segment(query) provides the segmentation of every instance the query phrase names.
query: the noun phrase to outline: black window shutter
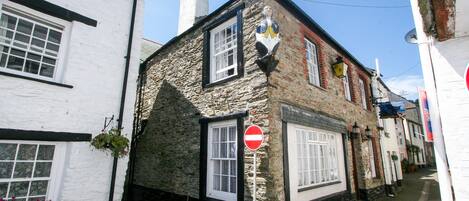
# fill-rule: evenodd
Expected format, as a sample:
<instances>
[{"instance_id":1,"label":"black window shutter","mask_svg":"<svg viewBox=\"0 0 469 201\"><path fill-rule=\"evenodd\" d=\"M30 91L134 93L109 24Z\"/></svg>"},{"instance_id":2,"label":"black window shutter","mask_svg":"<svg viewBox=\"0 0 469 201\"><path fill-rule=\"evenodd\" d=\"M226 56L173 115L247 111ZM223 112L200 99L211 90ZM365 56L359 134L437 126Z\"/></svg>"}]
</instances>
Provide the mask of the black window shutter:
<instances>
[{"instance_id":1,"label":"black window shutter","mask_svg":"<svg viewBox=\"0 0 469 201\"><path fill-rule=\"evenodd\" d=\"M238 77L240 77L244 76L244 62L243 43L243 10L241 9L237 11L237 59L238 65L237 69L238 73Z\"/></svg>"},{"instance_id":2,"label":"black window shutter","mask_svg":"<svg viewBox=\"0 0 469 201\"><path fill-rule=\"evenodd\" d=\"M208 84L210 83L210 33L207 29L204 34L203 51L203 57L202 76L202 86L203 88Z\"/></svg>"}]
</instances>

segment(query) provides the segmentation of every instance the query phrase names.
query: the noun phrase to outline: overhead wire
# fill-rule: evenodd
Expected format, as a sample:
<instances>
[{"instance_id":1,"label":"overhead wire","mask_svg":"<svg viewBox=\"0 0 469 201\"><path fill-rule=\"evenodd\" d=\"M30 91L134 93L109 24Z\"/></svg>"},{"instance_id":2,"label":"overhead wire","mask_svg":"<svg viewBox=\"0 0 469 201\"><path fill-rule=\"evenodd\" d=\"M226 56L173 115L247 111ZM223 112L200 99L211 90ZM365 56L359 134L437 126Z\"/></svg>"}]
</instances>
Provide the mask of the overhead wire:
<instances>
[{"instance_id":1,"label":"overhead wire","mask_svg":"<svg viewBox=\"0 0 469 201\"><path fill-rule=\"evenodd\" d=\"M314 3L327 5L338 6L346 7L363 8L370 8L389 9L395 9L411 7L408 5L389 6L370 5L358 4L352 4L342 3L332 2L317 0L303 0L303 1L311 3Z\"/></svg>"},{"instance_id":2,"label":"overhead wire","mask_svg":"<svg viewBox=\"0 0 469 201\"><path fill-rule=\"evenodd\" d=\"M392 78L398 77L405 74L406 73L415 68L419 66L420 64L420 62L417 62L415 65L409 68L408 68L400 73L389 77L386 77L385 80L388 80Z\"/></svg>"}]
</instances>

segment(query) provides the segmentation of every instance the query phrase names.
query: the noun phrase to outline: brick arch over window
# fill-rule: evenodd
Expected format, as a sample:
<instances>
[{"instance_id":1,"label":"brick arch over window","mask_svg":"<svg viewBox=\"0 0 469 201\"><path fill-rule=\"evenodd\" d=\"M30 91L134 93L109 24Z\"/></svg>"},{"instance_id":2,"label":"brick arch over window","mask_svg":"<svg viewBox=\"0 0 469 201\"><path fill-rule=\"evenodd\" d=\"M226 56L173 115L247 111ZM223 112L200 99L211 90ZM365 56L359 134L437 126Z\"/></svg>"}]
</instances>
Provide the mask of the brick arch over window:
<instances>
[{"instance_id":1,"label":"brick arch over window","mask_svg":"<svg viewBox=\"0 0 469 201\"><path fill-rule=\"evenodd\" d=\"M357 74L359 79L363 80L365 89L365 94L367 110L371 111L372 110L371 97L371 85L369 77L364 73L360 71L358 71ZM358 83L358 78L357 81L357 85L359 88Z\"/></svg>"},{"instance_id":2,"label":"brick arch over window","mask_svg":"<svg viewBox=\"0 0 469 201\"><path fill-rule=\"evenodd\" d=\"M347 73L349 80L349 87L351 98L351 102L356 103L357 103L357 96L355 92L356 88L358 88L354 85L357 84L355 81L353 73L355 70L355 66L346 58L342 57L344 62L344 63L348 65ZM344 92L345 94L345 90L348 90L344 88Z\"/></svg>"},{"instance_id":3,"label":"brick arch over window","mask_svg":"<svg viewBox=\"0 0 469 201\"><path fill-rule=\"evenodd\" d=\"M311 42L316 46L317 52L319 72L320 86L321 87L325 89L329 88L328 87L328 81L327 79L328 75L327 66L326 55L324 52L324 41L316 34L303 25L301 28L301 37L299 37L303 46L301 49L301 51L303 59L303 64L304 77L308 82L309 84L309 69L307 64L306 51L306 43L305 39L310 41Z\"/></svg>"}]
</instances>

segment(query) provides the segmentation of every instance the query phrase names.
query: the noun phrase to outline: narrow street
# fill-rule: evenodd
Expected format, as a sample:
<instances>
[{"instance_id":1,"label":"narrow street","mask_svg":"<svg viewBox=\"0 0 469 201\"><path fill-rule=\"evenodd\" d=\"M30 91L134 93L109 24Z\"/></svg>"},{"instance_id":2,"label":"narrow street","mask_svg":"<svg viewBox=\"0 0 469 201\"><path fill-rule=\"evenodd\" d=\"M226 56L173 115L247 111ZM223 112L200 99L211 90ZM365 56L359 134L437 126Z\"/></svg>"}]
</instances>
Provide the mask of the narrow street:
<instances>
[{"instance_id":1,"label":"narrow street","mask_svg":"<svg viewBox=\"0 0 469 201\"><path fill-rule=\"evenodd\" d=\"M397 191L397 196L393 198L388 197L382 200L385 201L393 201L391 200L398 201L440 201L440 198L438 182L436 169L422 169L417 172L412 174L408 174L404 175L403 185L398 193Z\"/></svg>"}]
</instances>

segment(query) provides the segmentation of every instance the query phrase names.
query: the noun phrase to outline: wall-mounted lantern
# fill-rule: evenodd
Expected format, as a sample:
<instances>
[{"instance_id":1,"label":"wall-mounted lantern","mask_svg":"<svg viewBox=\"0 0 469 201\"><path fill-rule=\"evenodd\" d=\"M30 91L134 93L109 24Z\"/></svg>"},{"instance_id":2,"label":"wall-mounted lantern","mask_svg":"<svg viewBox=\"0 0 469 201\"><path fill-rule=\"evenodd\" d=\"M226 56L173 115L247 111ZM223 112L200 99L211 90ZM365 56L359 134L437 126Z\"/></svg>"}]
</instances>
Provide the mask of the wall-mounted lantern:
<instances>
[{"instance_id":1,"label":"wall-mounted lantern","mask_svg":"<svg viewBox=\"0 0 469 201\"><path fill-rule=\"evenodd\" d=\"M371 129L367 126L365 130L364 135L362 135L362 139L363 141L368 140L372 138L372 134Z\"/></svg>"},{"instance_id":2,"label":"wall-mounted lantern","mask_svg":"<svg viewBox=\"0 0 469 201\"><path fill-rule=\"evenodd\" d=\"M343 61L342 57L338 57L336 63L333 64L333 67L335 75L336 76L339 78L343 78L347 76L348 69L348 65Z\"/></svg>"},{"instance_id":3,"label":"wall-mounted lantern","mask_svg":"<svg viewBox=\"0 0 469 201\"><path fill-rule=\"evenodd\" d=\"M358 136L359 134L360 136L360 128L357 124L356 121L355 123L352 127L352 132L349 134L352 135L348 138L352 139L355 138L355 140Z\"/></svg>"}]
</instances>

